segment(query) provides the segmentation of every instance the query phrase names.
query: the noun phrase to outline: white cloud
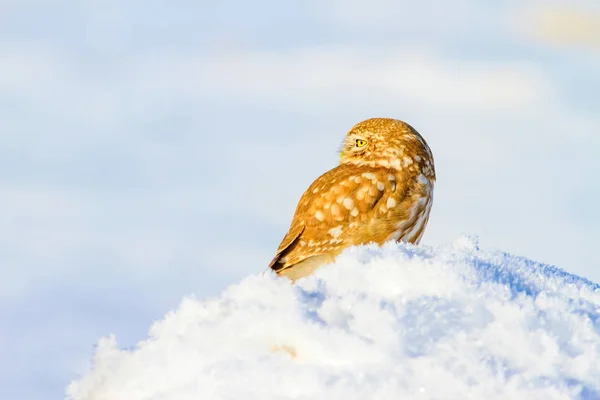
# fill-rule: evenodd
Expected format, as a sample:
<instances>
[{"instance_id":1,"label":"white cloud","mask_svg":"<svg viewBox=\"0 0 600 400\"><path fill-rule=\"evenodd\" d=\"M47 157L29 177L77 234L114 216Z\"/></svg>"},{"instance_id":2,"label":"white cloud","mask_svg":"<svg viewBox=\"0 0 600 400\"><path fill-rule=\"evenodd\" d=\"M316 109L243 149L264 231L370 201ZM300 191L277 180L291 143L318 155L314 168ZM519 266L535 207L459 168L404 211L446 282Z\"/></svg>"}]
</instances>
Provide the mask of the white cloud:
<instances>
[{"instance_id":1,"label":"white cloud","mask_svg":"<svg viewBox=\"0 0 600 400\"><path fill-rule=\"evenodd\" d=\"M495 63L449 60L434 54L409 48L379 49L375 50L357 47L321 47L282 52L215 54L198 57L164 57L143 60L137 67L137 86L152 91L176 90L188 96L241 97L246 101L266 101L274 107L307 107L312 111L344 107L357 108L366 103L373 103L389 111L395 104L408 102L446 110L465 109L493 112L509 110L518 111L555 96L552 85L542 70L529 63Z\"/></svg>"},{"instance_id":2,"label":"white cloud","mask_svg":"<svg viewBox=\"0 0 600 400\"><path fill-rule=\"evenodd\" d=\"M139 103L129 101L133 94L126 84L119 82L119 78L129 78L122 75L119 67L110 73L106 71L96 72L90 66L90 60L61 48L54 43L38 40L8 40L0 41L0 86L2 96L10 99L13 104L26 108L27 112L66 124L84 124L88 129L76 131L64 130L60 133L60 138L67 136L92 136L100 126L109 126L120 120L126 115L130 117L140 110L135 106ZM40 139L45 139L48 135L41 132L33 132ZM51 131L54 126L47 126L46 130Z\"/></svg>"},{"instance_id":3,"label":"white cloud","mask_svg":"<svg viewBox=\"0 0 600 400\"><path fill-rule=\"evenodd\" d=\"M4 43L0 41L0 88L5 93L8 91L19 94L30 93L41 90L40 85L49 82L59 74L64 67L62 58L53 51L51 51L41 43L22 42Z\"/></svg>"},{"instance_id":4,"label":"white cloud","mask_svg":"<svg viewBox=\"0 0 600 400\"><path fill-rule=\"evenodd\" d=\"M443 35L450 35L454 37L474 27L489 27L481 34L490 34L490 26L499 29L506 15L506 11L510 6L506 4L486 4L473 0L457 0L450 2L438 2L434 4L423 2L387 0L376 0L367 2L359 0L326 0L311 2L313 14L326 24L344 27L355 32L360 32L362 37L368 36L374 32L384 32L389 35L380 38L386 41L409 41L420 42L443 39Z\"/></svg>"}]
</instances>

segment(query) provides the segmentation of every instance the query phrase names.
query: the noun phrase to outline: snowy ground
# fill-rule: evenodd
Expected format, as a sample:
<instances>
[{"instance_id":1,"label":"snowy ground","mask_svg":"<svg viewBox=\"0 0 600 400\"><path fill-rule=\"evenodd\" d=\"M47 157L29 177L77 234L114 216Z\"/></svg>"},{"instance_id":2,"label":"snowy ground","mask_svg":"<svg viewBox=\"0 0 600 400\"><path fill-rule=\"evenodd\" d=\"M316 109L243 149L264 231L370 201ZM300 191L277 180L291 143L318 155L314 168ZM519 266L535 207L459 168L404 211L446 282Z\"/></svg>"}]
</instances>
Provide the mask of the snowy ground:
<instances>
[{"instance_id":1,"label":"snowy ground","mask_svg":"<svg viewBox=\"0 0 600 400\"><path fill-rule=\"evenodd\" d=\"M380 249L370 246L350 249L332 266L323 268L315 275L293 285L269 274L249 277L213 299L184 299L178 309L150 328L149 338L132 349L119 349L115 337L100 339L89 373L66 388L70 400L311 399L600 399L600 286L555 268L500 252L481 251L473 239L462 238L450 245L433 248L389 244Z\"/></svg>"}]
</instances>

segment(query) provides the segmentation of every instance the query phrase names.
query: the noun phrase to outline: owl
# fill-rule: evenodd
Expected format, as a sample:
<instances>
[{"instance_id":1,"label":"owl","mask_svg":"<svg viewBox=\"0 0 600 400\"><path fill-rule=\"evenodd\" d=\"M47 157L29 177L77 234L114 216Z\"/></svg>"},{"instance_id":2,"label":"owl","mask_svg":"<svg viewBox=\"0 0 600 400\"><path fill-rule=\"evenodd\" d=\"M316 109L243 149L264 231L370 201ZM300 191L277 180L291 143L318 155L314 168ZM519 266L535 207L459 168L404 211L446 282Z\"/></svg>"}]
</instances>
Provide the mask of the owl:
<instances>
[{"instance_id":1,"label":"owl","mask_svg":"<svg viewBox=\"0 0 600 400\"><path fill-rule=\"evenodd\" d=\"M429 146L420 134L408 124L400 120L387 118L371 118L357 124L347 133L342 146L339 165L320 176L312 183L299 200L289 229L269 266L279 275L287 277L294 281L312 273L321 266L332 263L339 254L347 247L372 243L382 244L388 241L401 241L418 244L427 224L433 200L433 191L436 178L433 157Z\"/></svg>"}]
</instances>

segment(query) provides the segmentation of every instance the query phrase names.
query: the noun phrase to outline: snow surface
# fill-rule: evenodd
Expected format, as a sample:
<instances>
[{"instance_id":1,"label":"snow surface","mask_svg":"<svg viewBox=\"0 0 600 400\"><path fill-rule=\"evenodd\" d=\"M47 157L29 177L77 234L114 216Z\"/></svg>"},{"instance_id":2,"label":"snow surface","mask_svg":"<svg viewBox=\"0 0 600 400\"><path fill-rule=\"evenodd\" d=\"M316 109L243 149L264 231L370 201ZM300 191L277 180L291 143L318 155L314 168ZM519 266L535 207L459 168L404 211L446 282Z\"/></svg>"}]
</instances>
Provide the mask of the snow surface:
<instances>
[{"instance_id":1,"label":"snow surface","mask_svg":"<svg viewBox=\"0 0 600 400\"><path fill-rule=\"evenodd\" d=\"M67 387L67 399L79 400L306 399L600 399L600 286L556 268L500 252L480 250L474 239L462 238L449 245L433 247L390 244L350 248L333 264L293 285L268 273L249 277L225 290L219 297L205 300L184 299L178 309L150 327L149 337L132 349L119 349L114 336L99 341L90 372Z\"/></svg>"}]
</instances>

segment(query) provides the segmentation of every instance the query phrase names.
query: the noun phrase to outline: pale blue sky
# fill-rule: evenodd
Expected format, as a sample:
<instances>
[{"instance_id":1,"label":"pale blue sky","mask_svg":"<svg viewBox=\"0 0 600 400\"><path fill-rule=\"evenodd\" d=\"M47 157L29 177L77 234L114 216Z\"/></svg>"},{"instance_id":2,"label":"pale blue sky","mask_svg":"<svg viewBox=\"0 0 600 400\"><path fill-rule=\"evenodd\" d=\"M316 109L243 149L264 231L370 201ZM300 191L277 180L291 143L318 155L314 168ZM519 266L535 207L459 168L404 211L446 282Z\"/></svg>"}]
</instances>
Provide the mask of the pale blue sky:
<instances>
[{"instance_id":1,"label":"pale blue sky","mask_svg":"<svg viewBox=\"0 0 600 400\"><path fill-rule=\"evenodd\" d=\"M557 2L441 2L311 0L292 4L278 1L63 1L49 2L0 0L0 227L0 261L4 274L0 284L0 398L45 399L60 396L66 383L86 368L98 337L114 332L123 347L143 339L150 324L178 304L183 295L210 296L246 275L263 272L287 227L300 194L318 175L336 164L338 145L348 129L360 120L377 115L404 119L421 132L433 149L438 173L435 201L424 244L449 243L462 233L478 234L483 247L498 248L557 266L599 282L600 258L596 249L600 234L600 160L600 74L600 48L563 45L543 40L536 34L537 14ZM600 11L592 0L579 3L580 10Z\"/></svg>"}]
</instances>

